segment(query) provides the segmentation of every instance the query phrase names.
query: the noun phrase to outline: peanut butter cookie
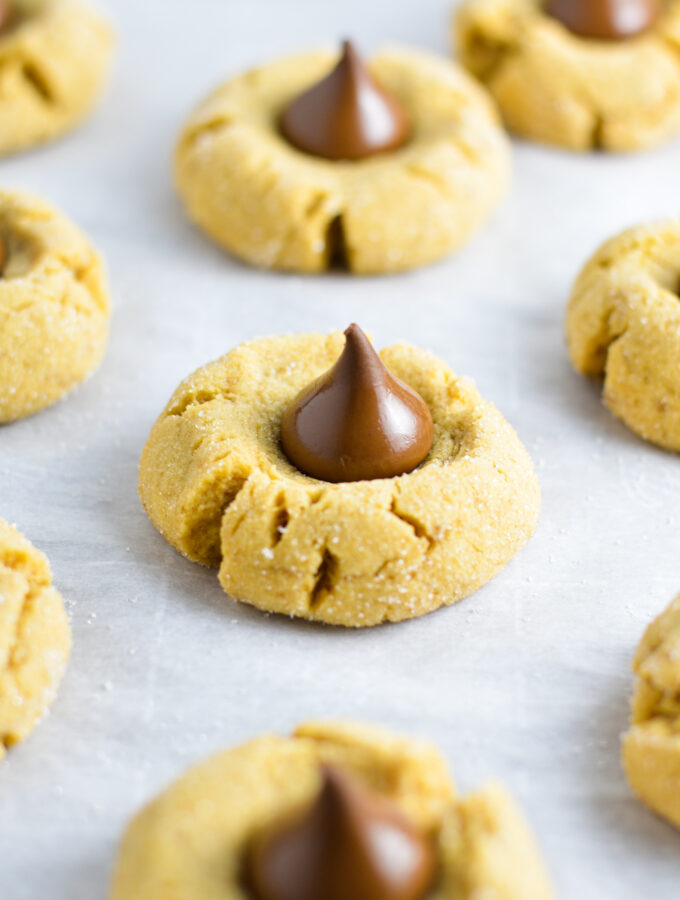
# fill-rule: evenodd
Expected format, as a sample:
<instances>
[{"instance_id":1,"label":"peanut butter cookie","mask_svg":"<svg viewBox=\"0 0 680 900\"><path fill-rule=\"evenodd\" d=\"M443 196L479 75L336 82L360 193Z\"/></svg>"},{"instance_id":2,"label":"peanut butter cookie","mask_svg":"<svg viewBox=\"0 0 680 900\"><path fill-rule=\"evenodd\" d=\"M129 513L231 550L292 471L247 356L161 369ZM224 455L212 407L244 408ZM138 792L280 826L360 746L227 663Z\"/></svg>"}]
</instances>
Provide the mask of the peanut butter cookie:
<instances>
[{"instance_id":1,"label":"peanut butter cookie","mask_svg":"<svg viewBox=\"0 0 680 900\"><path fill-rule=\"evenodd\" d=\"M631 151L655 145L680 131L680 2L674 0L658 4L629 2L617 17L611 13L616 4L595 0L562 2L535 0L464 0L455 15L454 40L463 64L487 86L499 104L507 126L520 136L581 151L596 148L613 151ZM607 5L611 21L607 22L606 10L592 10Z\"/></svg>"},{"instance_id":2,"label":"peanut butter cookie","mask_svg":"<svg viewBox=\"0 0 680 900\"><path fill-rule=\"evenodd\" d=\"M197 109L182 132L175 155L176 185L191 218L218 243L255 266L305 272L323 271L339 258L354 273L384 273L413 268L440 258L464 242L484 221L503 193L508 179L509 149L492 104L483 89L452 63L416 50L394 49L381 52L364 71L347 44L342 58L321 51L276 62L227 82ZM362 103L357 84L370 91L370 103ZM376 122L364 121L366 110L377 110Z\"/></svg>"},{"instance_id":3,"label":"peanut butter cookie","mask_svg":"<svg viewBox=\"0 0 680 900\"><path fill-rule=\"evenodd\" d=\"M647 629L635 656L634 670L638 676L633 701L632 724L623 741L623 763L631 787L644 803L656 812L680 828L680 595Z\"/></svg>"},{"instance_id":4,"label":"peanut butter cookie","mask_svg":"<svg viewBox=\"0 0 680 900\"><path fill-rule=\"evenodd\" d=\"M493 784L463 798L456 792L440 755L427 744L400 738L374 727L345 723L310 723L299 727L291 738L266 736L216 756L193 768L142 811L130 825L121 844L110 900L259 900L266 898L370 897L374 900L472 900L484 897L512 900L547 900L554 895L533 838L513 800L502 787ZM414 841L428 845L434 859L434 874L425 888L405 876L415 856ZM257 847L272 828L280 846ZM251 878L252 869L267 886L266 894ZM295 833L284 835L289 845L281 850L280 834L289 828ZM300 880L304 890L291 894L293 880ZM313 826L311 840L304 832L308 823ZM381 879L382 870L392 867L388 878Z\"/></svg>"},{"instance_id":5,"label":"peanut butter cookie","mask_svg":"<svg viewBox=\"0 0 680 900\"><path fill-rule=\"evenodd\" d=\"M70 654L70 630L62 598L51 585L52 577L47 559L9 524L0 519L0 759L4 756L7 748L21 741L29 735L54 698L57 688Z\"/></svg>"},{"instance_id":6,"label":"peanut butter cookie","mask_svg":"<svg viewBox=\"0 0 680 900\"><path fill-rule=\"evenodd\" d=\"M531 460L511 427L493 406L483 400L470 382L455 376L443 362L415 347L403 343L383 350L378 358L395 378L425 401L432 418L431 449L420 466L400 476L361 475L366 480L324 480L305 474L286 456L281 443L283 413L307 387L343 358L343 334L273 337L244 344L193 374L178 387L153 429L140 459L139 492L148 515L167 541L191 560L220 568L219 579L229 595L265 610L331 623L358 627L411 618L460 600L492 578L531 537L539 511L539 491Z\"/></svg>"},{"instance_id":7,"label":"peanut butter cookie","mask_svg":"<svg viewBox=\"0 0 680 900\"><path fill-rule=\"evenodd\" d=\"M612 412L643 438L666 449L680 451L680 299L677 292L680 281L680 218L644 227L633 228L605 243L586 265L575 283L567 311L566 330L570 356L575 369L585 375L604 379L604 401Z\"/></svg>"},{"instance_id":8,"label":"peanut butter cookie","mask_svg":"<svg viewBox=\"0 0 680 900\"><path fill-rule=\"evenodd\" d=\"M94 9L70 0L0 0L0 30L0 155L12 153L53 139L72 129L91 111L104 86L110 70L113 46L113 36L111 28Z\"/></svg>"},{"instance_id":9,"label":"peanut butter cookie","mask_svg":"<svg viewBox=\"0 0 680 900\"><path fill-rule=\"evenodd\" d=\"M54 403L84 379L100 364L108 338L109 300L103 263L82 232L62 215L38 198L23 193L0 191L0 423L7 423L35 413Z\"/></svg>"}]
</instances>

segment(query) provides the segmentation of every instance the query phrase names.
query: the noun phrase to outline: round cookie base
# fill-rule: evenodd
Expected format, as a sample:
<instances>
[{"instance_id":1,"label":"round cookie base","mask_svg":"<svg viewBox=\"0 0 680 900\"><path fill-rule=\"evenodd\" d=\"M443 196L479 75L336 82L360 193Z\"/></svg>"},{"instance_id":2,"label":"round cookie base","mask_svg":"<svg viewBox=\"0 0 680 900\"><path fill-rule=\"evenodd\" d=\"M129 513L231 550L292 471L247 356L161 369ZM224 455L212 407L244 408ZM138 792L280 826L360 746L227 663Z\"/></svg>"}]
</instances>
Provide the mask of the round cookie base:
<instances>
[{"instance_id":1,"label":"round cookie base","mask_svg":"<svg viewBox=\"0 0 680 900\"><path fill-rule=\"evenodd\" d=\"M106 276L102 261L82 232L66 218L39 198L24 193L0 191L0 235L6 252L0 283L0 424L9 423L34 414L57 402L95 370L103 358L108 338L109 304Z\"/></svg>"},{"instance_id":2,"label":"round cookie base","mask_svg":"<svg viewBox=\"0 0 680 900\"><path fill-rule=\"evenodd\" d=\"M238 77L221 87L198 108L182 131L175 154L175 183L190 218L205 232L234 255L257 267L312 273L322 271L339 262L354 274L380 274L406 270L438 260L466 241L482 224L505 191L509 175L509 146L489 97L469 76L452 63L422 52L396 48L382 52L369 64L379 82L398 98L412 124L412 138L404 148L356 162L323 160L298 151L281 136L277 125L281 111L292 99L329 72L337 57L320 51L284 60Z\"/></svg>"},{"instance_id":3,"label":"round cookie base","mask_svg":"<svg viewBox=\"0 0 680 900\"><path fill-rule=\"evenodd\" d=\"M677 292L680 285L680 218L627 230L604 244L586 264L575 282L568 305L565 325L569 353L573 366L579 373L603 380L603 399L609 410L642 438L667 450L680 452L680 299Z\"/></svg>"},{"instance_id":4,"label":"round cookie base","mask_svg":"<svg viewBox=\"0 0 680 900\"><path fill-rule=\"evenodd\" d=\"M482 81L497 101L507 127L518 136L576 151L602 150L616 152L628 152L654 147L680 132L680 1L669 2L659 22L650 31L630 40L606 42L581 38L541 10L535 0L464 0L453 16L453 44L466 68Z\"/></svg>"},{"instance_id":5,"label":"round cookie base","mask_svg":"<svg viewBox=\"0 0 680 900\"><path fill-rule=\"evenodd\" d=\"M73 0L53 0L45 9L34 13L0 36L0 53L3 57L0 72L0 115L2 122L0 133L0 156L12 154L53 140L72 130L91 112L108 79L113 52L114 39L111 27L94 9Z\"/></svg>"},{"instance_id":6,"label":"round cookie base","mask_svg":"<svg viewBox=\"0 0 680 900\"><path fill-rule=\"evenodd\" d=\"M192 560L220 567L220 582L230 595L264 610L336 625L361 627L411 618L461 599L491 579L531 537L538 517L540 494L532 463L514 431L495 408L483 400L470 382L455 377L448 367L433 356L404 343L382 350L381 357L392 373L415 389L429 406L434 422L434 444L426 461L412 473L395 478L332 485L305 476L291 465L280 449L279 425L284 409L300 390L335 364L345 340L342 333L264 339L243 345L195 373L180 385L151 432L140 461L139 494L152 521L169 542Z\"/></svg>"},{"instance_id":7,"label":"round cookie base","mask_svg":"<svg viewBox=\"0 0 680 900\"><path fill-rule=\"evenodd\" d=\"M0 605L0 759L8 748L23 740L30 734L53 700L70 654L71 638L68 620L61 595L51 586L51 573L46 558L9 524L0 519L0 596L3 601Z\"/></svg>"},{"instance_id":8,"label":"round cookie base","mask_svg":"<svg viewBox=\"0 0 680 900\"><path fill-rule=\"evenodd\" d=\"M637 679L633 698L631 727L624 737L622 745L622 763L630 786L644 804L680 829L680 686L680 595L669 606L647 629L637 650L633 666Z\"/></svg>"},{"instance_id":9,"label":"round cookie base","mask_svg":"<svg viewBox=\"0 0 680 900\"><path fill-rule=\"evenodd\" d=\"M111 900L243 900L248 897L241 884L242 859L253 836L272 821L290 814L311 801L319 786L319 766L324 763L344 767L395 803L419 830L431 836L439 850L441 864L437 882L427 900L477 896L502 897L508 900L549 900L554 895L533 838L516 805L504 789L494 784L459 799L440 755L425 743L400 738L374 727L349 723L312 722L299 727L291 738L267 736L218 755L193 768L141 812L131 823L122 841L110 895Z\"/></svg>"}]
</instances>

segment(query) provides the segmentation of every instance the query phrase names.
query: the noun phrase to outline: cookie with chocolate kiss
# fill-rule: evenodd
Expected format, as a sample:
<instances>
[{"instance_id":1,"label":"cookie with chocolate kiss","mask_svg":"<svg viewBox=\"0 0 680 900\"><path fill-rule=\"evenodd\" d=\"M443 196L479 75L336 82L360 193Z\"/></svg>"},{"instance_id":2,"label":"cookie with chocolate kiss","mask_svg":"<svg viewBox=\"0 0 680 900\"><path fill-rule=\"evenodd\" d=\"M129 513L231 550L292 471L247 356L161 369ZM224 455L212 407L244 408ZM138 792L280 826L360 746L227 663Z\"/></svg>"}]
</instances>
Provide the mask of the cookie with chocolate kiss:
<instances>
[{"instance_id":1,"label":"cookie with chocolate kiss","mask_svg":"<svg viewBox=\"0 0 680 900\"><path fill-rule=\"evenodd\" d=\"M439 259L460 246L478 229L500 199L509 181L509 144L486 93L454 63L432 53L401 47L384 50L364 60L348 40L339 52L316 50L266 64L224 83L193 114L178 139L175 160L175 182L191 219L229 252L257 267L299 272L317 272L340 267L357 274L379 274L407 270Z\"/></svg>"},{"instance_id":2,"label":"cookie with chocolate kiss","mask_svg":"<svg viewBox=\"0 0 680 900\"><path fill-rule=\"evenodd\" d=\"M396 805L348 772L333 766L323 766L321 791L312 806L294 821L280 823L259 837L248 856L248 880L254 900L397 900L421 900L432 883L436 868L435 852L431 842L417 831Z\"/></svg>"},{"instance_id":3,"label":"cookie with chocolate kiss","mask_svg":"<svg viewBox=\"0 0 680 900\"><path fill-rule=\"evenodd\" d=\"M656 146L680 132L680 54L674 51L672 35L680 33L680 4L658 0L547 0L538 3L525 0L460 0L454 16L453 39L457 58L493 93L508 129L521 137L578 151L628 152Z\"/></svg>"},{"instance_id":4,"label":"cookie with chocolate kiss","mask_svg":"<svg viewBox=\"0 0 680 900\"><path fill-rule=\"evenodd\" d=\"M115 41L111 26L94 4L64 0L0 0L0 37L2 41L2 57L3 79L1 104L0 157L53 140L76 127L94 108L108 80Z\"/></svg>"},{"instance_id":5,"label":"cookie with chocolate kiss","mask_svg":"<svg viewBox=\"0 0 680 900\"><path fill-rule=\"evenodd\" d=\"M347 333L290 335L257 340L243 345L184 379L151 431L139 466L139 492L146 511L166 539L192 560L219 567L219 580L228 595L264 610L336 625L363 627L412 618L461 599L495 576L532 535L539 509L539 489L529 456L509 424L466 378L457 377L443 361L407 342L383 348L378 355L362 331L355 325Z\"/></svg>"},{"instance_id":6,"label":"cookie with chocolate kiss","mask_svg":"<svg viewBox=\"0 0 680 900\"><path fill-rule=\"evenodd\" d=\"M429 744L361 722L305 722L289 737L267 734L216 755L192 768L135 816L122 839L109 900L315 900L434 900L440 898L502 898L506 900L554 900L552 889L533 836L511 796L498 784L485 785L469 794L459 794L439 753Z\"/></svg>"}]
</instances>

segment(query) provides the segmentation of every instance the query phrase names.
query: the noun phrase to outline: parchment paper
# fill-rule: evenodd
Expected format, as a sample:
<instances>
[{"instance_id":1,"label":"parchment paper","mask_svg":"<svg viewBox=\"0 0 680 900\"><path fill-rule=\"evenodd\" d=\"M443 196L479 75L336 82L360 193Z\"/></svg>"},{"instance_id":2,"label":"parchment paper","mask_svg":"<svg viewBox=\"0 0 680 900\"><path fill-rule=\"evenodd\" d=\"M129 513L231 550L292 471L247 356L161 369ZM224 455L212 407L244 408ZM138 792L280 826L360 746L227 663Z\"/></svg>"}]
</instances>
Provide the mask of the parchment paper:
<instances>
[{"instance_id":1,"label":"parchment paper","mask_svg":"<svg viewBox=\"0 0 680 900\"><path fill-rule=\"evenodd\" d=\"M119 0L111 8L121 39L115 82L97 114L81 131L57 144L0 163L0 183L42 192L88 230L109 261L115 307L110 348L101 371L63 403L29 420L0 429L0 515L14 523L51 558L56 583L70 604L75 650L57 702L33 736L0 764L0 899L8 900L94 900L105 897L116 844L126 821L147 800L195 760L266 731L286 732L302 719L321 716L365 719L433 740L447 757L462 790L499 777L514 791L536 831L561 896L570 900L673 898L680 896L680 836L631 797L619 766L619 738L627 723L632 654L644 628L680 588L680 461L638 440L601 406L598 388L572 372L564 350L563 313L572 278L599 243L624 227L679 212L680 143L632 157L579 156L515 143L513 187L503 207L473 242L444 263L400 277L355 280L339 276L308 278L259 273L231 260L186 223L171 187L169 157L180 123L199 99L228 75L283 54L353 36L366 51L393 40L447 53L449 5L445 0L242 0ZM136 496L136 463L151 425L181 377L242 341L266 333L343 328L355 319L383 346L403 337L440 355L459 373L469 375L513 423L535 459L544 494L540 530L524 552L491 584L461 604L413 622L364 632L332 630L263 615L226 599L214 574L182 559L155 533Z\"/></svg>"}]
</instances>

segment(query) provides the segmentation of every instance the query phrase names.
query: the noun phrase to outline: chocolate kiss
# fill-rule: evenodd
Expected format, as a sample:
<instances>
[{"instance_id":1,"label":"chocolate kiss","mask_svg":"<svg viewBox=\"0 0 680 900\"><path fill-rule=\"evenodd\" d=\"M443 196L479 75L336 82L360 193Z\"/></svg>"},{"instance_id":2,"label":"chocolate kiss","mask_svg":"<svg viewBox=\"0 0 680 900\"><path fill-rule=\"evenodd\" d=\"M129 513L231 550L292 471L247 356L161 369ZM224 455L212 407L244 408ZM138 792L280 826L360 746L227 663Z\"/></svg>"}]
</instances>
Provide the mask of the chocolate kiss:
<instances>
[{"instance_id":1,"label":"chocolate kiss","mask_svg":"<svg viewBox=\"0 0 680 900\"><path fill-rule=\"evenodd\" d=\"M13 15L12 4L7 0L0 0L0 33L9 25Z\"/></svg>"},{"instance_id":2,"label":"chocolate kiss","mask_svg":"<svg viewBox=\"0 0 680 900\"><path fill-rule=\"evenodd\" d=\"M582 37L605 40L618 40L632 37L650 28L659 16L661 11L659 0L547 0L546 12L558 20L574 33Z\"/></svg>"},{"instance_id":3,"label":"chocolate kiss","mask_svg":"<svg viewBox=\"0 0 680 900\"><path fill-rule=\"evenodd\" d=\"M311 808L295 821L265 834L255 845L249 857L249 883L257 900L421 900L431 885L435 871L435 853L430 843L419 835L395 805L350 775L332 767L323 767L321 793Z\"/></svg>"},{"instance_id":4,"label":"chocolate kiss","mask_svg":"<svg viewBox=\"0 0 680 900\"><path fill-rule=\"evenodd\" d=\"M353 323L345 332L346 342L343 352L334 366L300 393L284 411L281 426L282 447L287 457L300 471L315 478L330 482L346 482L391 477L410 472L423 461L431 449L433 438L433 425L429 408L416 392L390 373L359 326Z\"/></svg>"},{"instance_id":5,"label":"chocolate kiss","mask_svg":"<svg viewBox=\"0 0 680 900\"><path fill-rule=\"evenodd\" d=\"M405 144L410 135L410 128L405 114L397 100L378 85L349 41L344 41L340 61L330 74L294 100L283 112L280 122L281 131L289 142L305 153L335 160L356 160L381 152L395 149Z\"/></svg>"}]
</instances>

